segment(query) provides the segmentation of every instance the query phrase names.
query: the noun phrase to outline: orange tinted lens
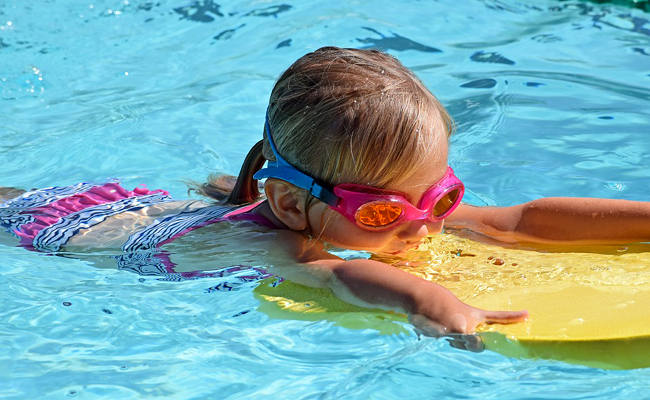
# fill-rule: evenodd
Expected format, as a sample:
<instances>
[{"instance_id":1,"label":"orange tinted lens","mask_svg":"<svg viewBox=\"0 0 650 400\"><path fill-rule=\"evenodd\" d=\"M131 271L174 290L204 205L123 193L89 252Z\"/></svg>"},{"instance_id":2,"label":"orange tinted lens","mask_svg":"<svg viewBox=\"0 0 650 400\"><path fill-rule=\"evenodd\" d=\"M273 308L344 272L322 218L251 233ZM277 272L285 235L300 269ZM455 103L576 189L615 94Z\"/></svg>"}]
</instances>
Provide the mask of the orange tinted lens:
<instances>
[{"instance_id":1,"label":"orange tinted lens","mask_svg":"<svg viewBox=\"0 0 650 400\"><path fill-rule=\"evenodd\" d=\"M402 208L398 205L383 203L370 203L362 206L357 212L357 221L361 224L368 227L384 227L389 225L396 221L400 216L402 212Z\"/></svg>"},{"instance_id":2,"label":"orange tinted lens","mask_svg":"<svg viewBox=\"0 0 650 400\"><path fill-rule=\"evenodd\" d=\"M460 189L455 189L446 194L436 203L434 207L433 212L434 217L439 217L447 213L456 202L460 193Z\"/></svg>"}]
</instances>

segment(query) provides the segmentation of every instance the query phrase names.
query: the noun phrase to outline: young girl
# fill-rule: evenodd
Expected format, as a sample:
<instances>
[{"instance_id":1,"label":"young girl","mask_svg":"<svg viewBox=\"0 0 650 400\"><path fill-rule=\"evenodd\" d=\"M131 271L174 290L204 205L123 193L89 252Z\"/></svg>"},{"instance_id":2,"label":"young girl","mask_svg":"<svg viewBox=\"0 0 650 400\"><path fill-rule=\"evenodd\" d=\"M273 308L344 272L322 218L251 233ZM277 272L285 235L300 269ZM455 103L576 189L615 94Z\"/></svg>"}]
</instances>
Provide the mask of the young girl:
<instances>
[{"instance_id":1,"label":"young girl","mask_svg":"<svg viewBox=\"0 0 650 400\"><path fill-rule=\"evenodd\" d=\"M4 196L11 199L0 204L0 224L20 239L22 247L49 252L76 251L86 248L122 249L110 259L122 267L145 273L168 273L180 257L203 252L181 245L191 237L200 237L206 244L216 235L238 238L230 248L263 248L264 259L249 257L247 252L238 251L231 265L249 262L259 265L271 264L270 272L303 285L330 288L339 298L354 304L406 312L414 325L429 334L472 333L479 324L520 322L527 318L527 311L483 311L464 304L445 288L373 259L344 260L327 252L327 244L342 248L364 250L380 254L399 254L418 246L421 240L446 228L467 229L505 242L625 243L650 239L650 204L616 200L565 198L542 199L511 207L474 207L460 203L465 189L448 164L448 141L454 125L446 110L415 76L394 58L381 52L327 47L301 57L279 79L272 92L265 119L263 140L252 146L234 186L226 176L217 177L197 189L201 194L214 198L218 203L173 200L165 191L139 188L129 192L113 182L37 190L21 194L6 189ZM258 181L264 179L264 197L260 193ZM173 255L164 251L176 247Z\"/></svg>"}]
</instances>

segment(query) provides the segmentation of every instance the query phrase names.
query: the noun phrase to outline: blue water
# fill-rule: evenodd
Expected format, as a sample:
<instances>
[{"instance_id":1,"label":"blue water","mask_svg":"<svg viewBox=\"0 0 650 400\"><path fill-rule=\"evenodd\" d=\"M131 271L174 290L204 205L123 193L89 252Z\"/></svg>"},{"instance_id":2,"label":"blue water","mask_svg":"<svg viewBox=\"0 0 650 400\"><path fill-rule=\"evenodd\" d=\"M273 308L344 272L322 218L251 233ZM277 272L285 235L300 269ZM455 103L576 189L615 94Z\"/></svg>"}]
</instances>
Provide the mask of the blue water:
<instances>
[{"instance_id":1,"label":"blue water","mask_svg":"<svg viewBox=\"0 0 650 400\"><path fill-rule=\"evenodd\" d=\"M450 153L451 164L479 204L509 205L544 196L566 195L647 200L650 181L650 15L638 9L576 1L360 1L350 2L306 1L282 2L240 1L55 0L34 2L3 0L0 11L0 185L31 188L119 177L128 188L141 183L186 197L185 179L202 180L210 171L236 173L248 149L260 138L263 114L275 78L300 55L323 45L382 48L415 70L459 122ZM302 399L545 398L647 398L650 370L606 371L552 361L511 359L488 351L478 354L453 349L443 340L419 338L408 325L406 334L383 336L371 330L349 330L328 323L271 319L256 309L252 282L228 293L208 290L221 282L218 278L173 283L110 269L100 269L80 260L42 255L6 244L0 247L0 397L21 399L44 398Z\"/></svg>"}]
</instances>

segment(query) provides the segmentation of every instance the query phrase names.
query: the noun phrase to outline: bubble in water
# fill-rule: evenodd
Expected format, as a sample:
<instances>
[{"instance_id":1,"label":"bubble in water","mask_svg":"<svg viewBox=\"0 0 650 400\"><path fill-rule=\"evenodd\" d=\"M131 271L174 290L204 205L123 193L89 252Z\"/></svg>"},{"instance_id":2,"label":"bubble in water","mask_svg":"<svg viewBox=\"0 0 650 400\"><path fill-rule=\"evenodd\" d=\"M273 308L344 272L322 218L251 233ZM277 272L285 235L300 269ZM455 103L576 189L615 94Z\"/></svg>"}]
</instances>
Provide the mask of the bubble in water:
<instances>
[{"instance_id":1,"label":"bubble in water","mask_svg":"<svg viewBox=\"0 0 650 400\"><path fill-rule=\"evenodd\" d=\"M622 191L625 190L626 186L625 184L618 182L609 181L611 182L607 182L606 187L612 190L618 191Z\"/></svg>"}]
</instances>

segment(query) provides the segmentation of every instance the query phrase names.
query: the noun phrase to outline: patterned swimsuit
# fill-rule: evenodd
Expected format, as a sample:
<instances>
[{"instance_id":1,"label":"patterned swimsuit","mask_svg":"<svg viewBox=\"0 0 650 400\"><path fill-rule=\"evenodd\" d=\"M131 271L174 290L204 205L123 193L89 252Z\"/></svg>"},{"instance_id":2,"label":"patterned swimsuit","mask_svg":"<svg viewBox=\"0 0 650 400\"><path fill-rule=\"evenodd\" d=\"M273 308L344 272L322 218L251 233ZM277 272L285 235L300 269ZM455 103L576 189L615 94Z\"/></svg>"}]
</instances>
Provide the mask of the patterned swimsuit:
<instances>
[{"instance_id":1,"label":"patterned swimsuit","mask_svg":"<svg viewBox=\"0 0 650 400\"><path fill-rule=\"evenodd\" d=\"M54 187L27 192L20 196L0 203L0 225L20 240L20 245L31 250L53 253L57 252L80 230L90 228L115 215L130 211L136 211L149 206L178 201L170 197L168 191L158 190L150 191L145 188L135 188L132 192L122 188L116 180L97 184L84 183L63 187ZM154 220L151 224L131 234L122 246L122 253L114 257L118 269L126 269L142 275L152 275L163 276L165 280L180 280L211 276L222 276L226 273L237 273L244 269L249 270L254 276L242 277L259 279L270 276L265 272L254 268L238 266L214 272L201 272L177 273L166 252L162 251L160 247L195 229L211 224L228 220L250 220L272 228L272 224L265 218L248 212L258 204L241 207L210 205L205 207L183 208Z\"/></svg>"}]
</instances>

